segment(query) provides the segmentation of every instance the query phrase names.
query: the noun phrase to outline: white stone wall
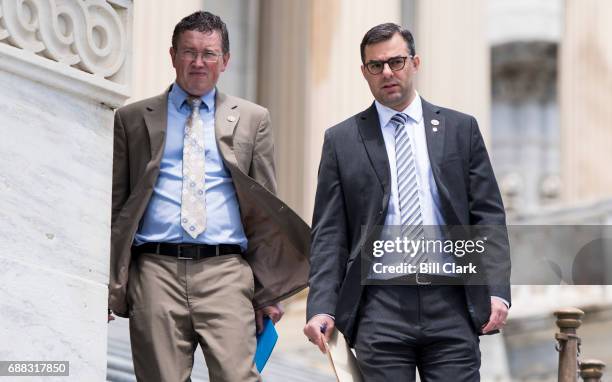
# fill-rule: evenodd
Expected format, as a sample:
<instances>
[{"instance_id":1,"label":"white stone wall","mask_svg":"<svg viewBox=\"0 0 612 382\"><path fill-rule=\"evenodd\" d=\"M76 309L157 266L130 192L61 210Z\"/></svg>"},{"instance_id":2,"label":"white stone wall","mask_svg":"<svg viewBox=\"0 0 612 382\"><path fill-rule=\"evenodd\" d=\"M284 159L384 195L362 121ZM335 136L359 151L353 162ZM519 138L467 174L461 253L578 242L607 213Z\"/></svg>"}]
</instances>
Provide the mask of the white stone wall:
<instances>
[{"instance_id":1,"label":"white stone wall","mask_svg":"<svg viewBox=\"0 0 612 382\"><path fill-rule=\"evenodd\" d=\"M127 72L129 74L131 1L73 0L0 0L0 174L0 360L57 360L70 362L70 377L43 378L44 380L101 381L106 380L106 321L110 226L113 107L121 105L128 96ZM40 380L33 377L19 380Z\"/></svg>"},{"instance_id":2,"label":"white stone wall","mask_svg":"<svg viewBox=\"0 0 612 382\"><path fill-rule=\"evenodd\" d=\"M516 41L547 41L560 42L563 28L564 0L558 0L487 0L487 15L486 20L488 40L491 45L501 44Z\"/></svg>"}]
</instances>

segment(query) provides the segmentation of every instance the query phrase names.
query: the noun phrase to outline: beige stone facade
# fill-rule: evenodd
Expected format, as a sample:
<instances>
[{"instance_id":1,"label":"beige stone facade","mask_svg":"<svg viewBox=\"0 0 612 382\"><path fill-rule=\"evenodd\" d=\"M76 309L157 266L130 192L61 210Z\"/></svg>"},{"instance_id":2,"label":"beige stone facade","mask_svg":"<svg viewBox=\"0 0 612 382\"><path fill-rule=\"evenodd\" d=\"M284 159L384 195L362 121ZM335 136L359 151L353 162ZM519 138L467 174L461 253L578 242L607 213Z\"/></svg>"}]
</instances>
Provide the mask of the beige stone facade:
<instances>
[{"instance_id":1,"label":"beige stone facade","mask_svg":"<svg viewBox=\"0 0 612 382\"><path fill-rule=\"evenodd\" d=\"M277 169L280 195L307 221L311 220L319 159L325 129L366 108L373 100L360 72L359 44L364 33L373 25L388 21L404 24L413 31L422 64L417 87L422 96L434 103L475 115L486 138L494 165L500 165L500 180L508 207L512 209L511 220L542 215L537 224L557 224L562 214L565 223L583 224L598 219L601 211L596 203L612 197L612 172L608 169L612 156L612 53L611 36L612 3L605 0L519 0L510 2L502 0L387 0L378 3L362 0L252 0L245 12L242 0L194 1L153 0L154 6L137 1L134 9L133 100L158 93L173 80L173 74L167 52L172 28L180 17L197 8L212 10L227 21L230 31L240 42L232 45L232 58L221 87L270 108L276 140ZM559 289L538 289L537 302L531 300L533 289L516 287L516 328L530 320L530 306L538 305L537 318L565 303L564 296L571 296L570 302L575 305L582 301L597 304L600 291L583 300L574 293L558 293ZM517 361L504 349L520 349L521 339L511 342L515 348L504 348L503 337L482 341L492 359L483 360L483 375L496 380L509 380L509 373L517 368ZM516 146L494 147L495 122L505 118L504 112L512 114L515 109L495 109L493 92L500 90L507 96L510 92L509 104L520 101L521 118L507 132ZM508 64L492 68L492 51L500 48ZM543 124L542 117L548 125L539 136L530 131ZM521 164L512 171L504 172L503 157L508 166ZM601 304L607 306L610 293L607 289ZM518 61L512 62L513 49L518 49ZM543 93L533 97L528 93L534 88ZM540 212L543 207L563 213ZM502 77L506 83L494 83Z\"/></svg>"}]
</instances>

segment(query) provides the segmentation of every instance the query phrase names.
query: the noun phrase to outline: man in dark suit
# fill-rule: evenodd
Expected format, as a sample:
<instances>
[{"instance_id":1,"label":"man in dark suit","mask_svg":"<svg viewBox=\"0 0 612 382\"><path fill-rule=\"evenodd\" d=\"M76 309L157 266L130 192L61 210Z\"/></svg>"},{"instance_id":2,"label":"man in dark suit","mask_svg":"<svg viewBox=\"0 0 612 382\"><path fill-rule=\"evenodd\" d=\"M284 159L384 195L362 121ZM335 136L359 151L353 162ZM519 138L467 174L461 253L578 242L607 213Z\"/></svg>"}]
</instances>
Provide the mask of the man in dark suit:
<instances>
[{"instance_id":1,"label":"man in dark suit","mask_svg":"<svg viewBox=\"0 0 612 382\"><path fill-rule=\"evenodd\" d=\"M372 106L326 131L320 165L313 220L311 252L311 266L305 335L322 350L335 326L345 336L349 345L355 349L359 367L366 381L414 381L417 368L422 381L479 381L480 353L478 335L496 333L505 323L510 302L509 271L509 250L505 225L505 212L486 149L475 119L471 116L430 104L419 96L414 87L414 79L420 64L411 33L395 24L387 23L375 27L366 33L361 44L362 72L375 99ZM372 252L372 243L381 238L382 227L398 227L399 237L415 241L427 238L431 231L443 232L441 237L449 240L455 238L443 228L448 226L479 227L490 227L489 252L477 258L470 258L479 273L478 278L439 271L424 272L419 263L449 262L448 270L458 268L466 261L453 252L449 257L409 256L394 265L414 263L416 267L397 278L393 275L380 278L374 266L379 260Z\"/></svg>"},{"instance_id":2,"label":"man in dark suit","mask_svg":"<svg viewBox=\"0 0 612 382\"><path fill-rule=\"evenodd\" d=\"M116 315L130 318L130 333L135 373L139 381L186 381L190 378L194 351L199 343L204 353L211 381L243 382L261 380L254 362L256 324L261 329L263 315L269 315L275 323L283 314L278 302L305 288L308 272L309 228L297 215L275 196L276 188L272 134L268 110L260 106L222 93L216 87L217 80L229 62L229 39L225 23L219 17L206 12L196 12L180 21L175 27L170 54L177 79L164 94L120 108L115 114L114 141L109 307Z\"/></svg>"}]
</instances>

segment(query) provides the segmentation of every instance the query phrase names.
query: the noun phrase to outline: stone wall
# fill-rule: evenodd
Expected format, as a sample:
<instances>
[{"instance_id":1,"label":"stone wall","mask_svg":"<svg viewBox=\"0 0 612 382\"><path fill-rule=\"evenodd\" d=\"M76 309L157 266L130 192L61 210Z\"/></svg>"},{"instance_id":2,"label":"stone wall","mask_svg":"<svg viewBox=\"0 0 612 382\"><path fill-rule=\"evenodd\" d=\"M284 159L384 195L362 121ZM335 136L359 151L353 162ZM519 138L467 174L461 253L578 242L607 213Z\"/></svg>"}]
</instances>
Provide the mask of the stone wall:
<instances>
[{"instance_id":1,"label":"stone wall","mask_svg":"<svg viewBox=\"0 0 612 382\"><path fill-rule=\"evenodd\" d=\"M123 104L129 93L128 79L131 38L131 1L74 0L66 1L0 0L0 154L0 270L0 360L61 360L70 362L70 377L61 380L88 381L105 380L106 372L107 291L109 259L113 108Z\"/></svg>"}]
</instances>

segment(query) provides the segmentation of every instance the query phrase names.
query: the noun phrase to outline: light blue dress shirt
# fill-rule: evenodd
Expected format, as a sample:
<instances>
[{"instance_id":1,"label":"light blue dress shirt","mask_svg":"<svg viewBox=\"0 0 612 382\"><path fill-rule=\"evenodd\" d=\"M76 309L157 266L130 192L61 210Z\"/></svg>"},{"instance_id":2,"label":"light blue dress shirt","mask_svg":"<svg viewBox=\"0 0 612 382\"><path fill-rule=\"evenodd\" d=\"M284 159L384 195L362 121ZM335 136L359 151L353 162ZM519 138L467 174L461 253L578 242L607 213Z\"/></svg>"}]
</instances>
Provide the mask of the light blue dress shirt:
<instances>
[{"instance_id":1,"label":"light blue dress shirt","mask_svg":"<svg viewBox=\"0 0 612 382\"><path fill-rule=\"evenodd\" d=\"M181 227L182 160L184 128L191 111L187 101L188 94L175 82L169 94L166 140L158 178L150 200L135 237L135 245L147 242L216 244L239 244L244 251L247 247L247 239L242 225L238 201L231 176L224 164L215 140L214 121L216 88L201 97L200 116L204 124L205 160L205 182L207 223L205 231L194 239Z\"/></svg>"}]
</instances>

